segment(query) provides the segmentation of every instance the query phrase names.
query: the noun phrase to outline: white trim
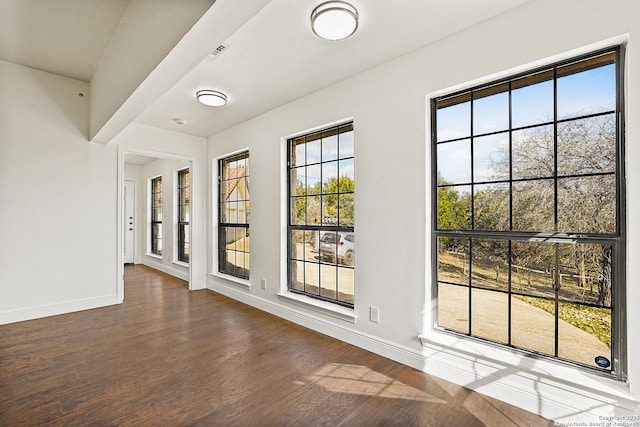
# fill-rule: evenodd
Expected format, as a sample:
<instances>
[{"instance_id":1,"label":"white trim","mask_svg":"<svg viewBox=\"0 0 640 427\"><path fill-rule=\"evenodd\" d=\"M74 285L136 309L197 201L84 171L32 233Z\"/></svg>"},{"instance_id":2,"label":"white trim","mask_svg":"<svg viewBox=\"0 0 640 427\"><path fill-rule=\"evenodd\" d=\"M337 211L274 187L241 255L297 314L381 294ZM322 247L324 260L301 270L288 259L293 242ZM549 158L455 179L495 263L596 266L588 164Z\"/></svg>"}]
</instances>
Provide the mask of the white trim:
<instances>
[{"instance_id":1,"label":"white trim","mask_svg":"<svg viewBox=\"0 0 640 427\"><path fill-rule=\"evenodd\" d=\"M161 255L149 252L145 254L148 257L154 258L160 260L164 259L163 258L163 256Z\"/></svg>"},{"instance_id":2,"label":"white trim","mask_svg":"<svg viewBox=\"0 0 640 427\"><path fill-rule=\"evenodd\" d=\"M161 263L157 263L152 260L144 260L142 264L151 268L161 271L165 273L186 281L188 282L190 276L189 272L181 269L174 268L171 266Z\"/></svg>"},{"instance_id":3,"label":"white trim","mask_svg":"<svg viewBox=\"0 0 640 427\"><path fill-rule=\"evenodd\" d=\"M311 298L307 296L286 291L276 293L279 297L299 306L307 308L317 312L331 316L339 319L348 321L355 324L358 317L353 308L352 309L328 302Z\"/></svg>"},{"instance_id":4,"label":"white trim","mask_svg":"<svg viewBox=\"0 0 640 427\"><path fill-rule=\"evenodd\" d=\"M74 300L57 303L0 312L0 325L18 322L40 318L64 314L115 305L120 303L117 294L103 296L85 299Z\"/></svg>"},{"instance_id":5,"label":"white trim","mask_svg":"<svg viewBox=\"0 0 640 427\"><path fill-rule=\"evenodd\" d=\"M210 273L210 276L215 279L219 279L224 282L242 286L248 289L252 287L250 280L244 279L237 277L220 273Z\"/></svg>"},{"instance_id":6,"label":"white trim","mask_svg":"<svg viewBox=\"0 0 640 427\"><path fill-rule=\"evenodd\" d=\"M175 260L171 260L172 264L182 267L187 268L189 268L189 264L179 260L173 259Z\"/></svg>"}]
</instances>

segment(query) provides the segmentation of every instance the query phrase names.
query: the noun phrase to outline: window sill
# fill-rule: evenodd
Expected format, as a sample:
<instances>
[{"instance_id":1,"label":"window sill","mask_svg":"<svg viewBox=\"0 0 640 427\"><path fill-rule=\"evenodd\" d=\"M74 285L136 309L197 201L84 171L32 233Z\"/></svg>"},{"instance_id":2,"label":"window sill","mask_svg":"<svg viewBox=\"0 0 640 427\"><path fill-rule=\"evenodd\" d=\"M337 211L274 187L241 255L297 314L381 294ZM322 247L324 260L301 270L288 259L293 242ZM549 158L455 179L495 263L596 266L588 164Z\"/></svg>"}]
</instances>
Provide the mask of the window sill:
<instances>
[{"instance_id":1,"label":"window sill","mask_svg":"<svg viewBox=\"0 0 640 427\"><path fill-rule=\"evenodd\" d=\"M637 398L630 393L627 383L576 367L566 365L549 360L539 359L508 348L503 348L471 339L466 339L437 330L433 329L427 334L418 335L424 349L434 353L426 356L436 358L448 366L455 367L462 372L471 369L476 376L480 370L483 374L496 375L506 378L520 378L520 382L532 381L536 383L545 383L557 388L570 390L574 393L589 391L604 394L613 397L621 403L632 406L638 403ZM505 374L511 370L511 375Z\"/></svg>"},{"instance_id":2,"label":"window sill","mask_svg":"<svg viewBox=\"0 0 640 427\"><path fill-rule=\"evenodd\" d=\"M172 263L179 266L183 267L188 268L190 267L189 263L186 263L182 261L176 260L172 260Z\"/></svg>"},{"instance_id":3,"label":"window sill","mask_svg":"<svg viewBox=\"0 0 640 427\"><path fill-rule=\"evenodd\" d=\"M147 253L146 256L160 260L164 259L163 258L162 255L160 255L152 253Z\"/></svg>"},{"instance_id":4,"label":"window sill","mask_svg":"<svg viewBox=\"0 0 640 427\"><path fill-rule=\"evenodd\" d=\"M242 279L234 276L227 275L220 273L210 273L209 275L212 277L223 280L226 283L230 284L237 285L250 289L251 285L250 281L246 279Z\"/></svg>"},{"instance_id":5,"label":"window sill","mask_svg":"<svg viewBox=\"0 0 640 427\"><path fill-rule=\"evenodd\" d=\"M295 304L315 311L320 313L329 315L338 319L347 321L351 323L356 323L357 316L354 310L327 302L318 300L312 298L286 291L277 293L278 296Z\"/></svg>"}]
</instances>

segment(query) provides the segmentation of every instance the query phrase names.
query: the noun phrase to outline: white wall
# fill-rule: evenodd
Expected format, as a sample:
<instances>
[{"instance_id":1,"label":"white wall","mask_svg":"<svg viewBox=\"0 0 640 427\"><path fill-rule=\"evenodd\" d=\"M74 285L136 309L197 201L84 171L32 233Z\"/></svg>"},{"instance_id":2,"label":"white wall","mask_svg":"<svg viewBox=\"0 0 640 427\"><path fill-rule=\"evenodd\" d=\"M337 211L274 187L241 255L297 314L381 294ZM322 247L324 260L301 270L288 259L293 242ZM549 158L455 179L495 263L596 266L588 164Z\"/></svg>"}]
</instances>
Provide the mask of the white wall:
<instances>
[{"instance_id":1,"label":"white wall","mask_svg":"<svg viewBox=\"0 0 640 427\"><path fill-rule=\"evenodd\" d=\"M599 0L537 0L462 32L208 138L209 172L215 171L214 159L248 146L252 163L251 286L245 287L211 274L207 287L296 322L559 421L585 420L598 421L601 415L640 413L640 331L632 326L640 324L640 310L635 303L640 300L640 262L628 263L628 383L618 382L562 365L467 340L460 340L432 330L430 224L430 195L428 97L498 77L627 39L626 73L628 218L628 260L636 260L640 254L640 225L632 220L640 215L640 176L635 164L640 158L640 122L634 119L640 115L640 96L635 79L639 77L640 51L636 39L640 37L640 1L626 0L603 2ZM352 116L355 127L356 230L357 236L355 320L293 302L278 295L286 286L285 249L283 242L286 222L284 137ZM381 323L369 322L369 306L379 306ZM215 201L215 177L209 177L209 210ZM208 241L210 273L215 263L215 241ZM262 278L267 280L267 291L260 288Z\"/></svg>"},{"instance_id":2,"label":"white wall","mask_svg":"<svg viewBox=\"0 0 640 427\"><path fill-rule=\"evenodd\" d=\"M87 83L0 61L0 324L116 303L115 243L116 239L115 205L117 149L87 142L89 93Z\"/></svg>"}]
</instances>

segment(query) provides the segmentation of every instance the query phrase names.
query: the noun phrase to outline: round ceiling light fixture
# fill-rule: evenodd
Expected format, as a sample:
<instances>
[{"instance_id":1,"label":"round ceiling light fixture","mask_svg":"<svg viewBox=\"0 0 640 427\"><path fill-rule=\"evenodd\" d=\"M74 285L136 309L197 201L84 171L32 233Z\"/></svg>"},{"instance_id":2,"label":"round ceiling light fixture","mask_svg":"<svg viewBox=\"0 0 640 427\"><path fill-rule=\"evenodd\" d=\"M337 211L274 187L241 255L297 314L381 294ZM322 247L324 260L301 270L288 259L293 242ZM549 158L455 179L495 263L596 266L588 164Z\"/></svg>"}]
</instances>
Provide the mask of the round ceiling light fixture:
<instances>
[{"instance_id":1,"label":"round ceiling light fixture","mask_svg":"<svg viewBox=\"0 0 640 427\"><path fill-rule=\"evenodd\" d=\"M196 93L196 97L199 102L205 105L210 106L216 107L223 106L227 103L228 97L223 93L218 91L210 90L201 90Z\"/></svg>"},{"instance_id":2,"label":"round ceiling light fixture","mask_svg":"<svg viewBox=\"0 0 640 427\"><path fill-rule=\"evenodd\" d=\"M350 36L355 32L358 26L358 12L353 6L345 2L339 1L328 1L317 6L313 11L311 15L311 26L314 33L320 37L332 41L340 40Z\"/></svg>"}]
</instances>

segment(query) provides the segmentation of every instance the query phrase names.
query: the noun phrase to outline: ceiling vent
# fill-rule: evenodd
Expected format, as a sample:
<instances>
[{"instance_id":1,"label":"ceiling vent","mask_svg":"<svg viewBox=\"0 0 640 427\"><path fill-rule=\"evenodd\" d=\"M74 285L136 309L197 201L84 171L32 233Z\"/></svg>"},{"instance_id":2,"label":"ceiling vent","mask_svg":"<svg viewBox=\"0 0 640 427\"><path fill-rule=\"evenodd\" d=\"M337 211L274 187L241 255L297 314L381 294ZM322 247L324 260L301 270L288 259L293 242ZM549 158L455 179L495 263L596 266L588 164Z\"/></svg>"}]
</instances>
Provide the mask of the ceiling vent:
<instances>
[{"instance_id":1,"label":"ceiling vent","mask_svg":"<svg viewBox=\"0 0 640 427\"><path fill-rule=\"evenodd\" d=\"M219 56L229 48L229 46L224 44L222 44L217 47L208 55L207 56L207 60L210 61L214 60L215 58Z\"/></svg>"}]
</instances>

